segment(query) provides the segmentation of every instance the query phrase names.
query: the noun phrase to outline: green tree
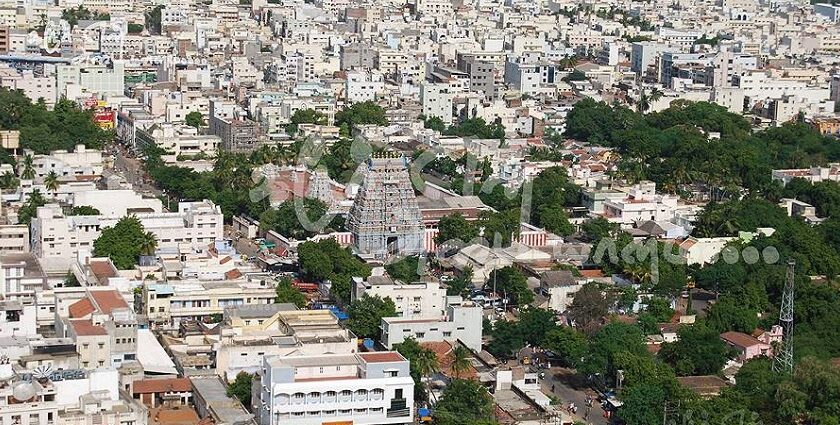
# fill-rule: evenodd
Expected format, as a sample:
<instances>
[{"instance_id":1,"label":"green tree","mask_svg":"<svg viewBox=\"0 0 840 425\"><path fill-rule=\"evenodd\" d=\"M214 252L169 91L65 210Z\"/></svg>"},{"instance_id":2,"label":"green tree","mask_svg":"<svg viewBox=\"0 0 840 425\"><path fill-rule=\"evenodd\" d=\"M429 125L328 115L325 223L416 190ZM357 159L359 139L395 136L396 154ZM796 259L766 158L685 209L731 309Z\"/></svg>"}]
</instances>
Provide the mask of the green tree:
<instances>
[{"instance_id":1,"label":"green tree","mask_svg":"<svg viewBox=\"0 0 840 425\"><path fill-rule=\"evenodd\" d=\"M200 111L193 111L188 113L185 117L185 121L187 125L198 129L204 126L205 122L202 115Z\"/></svg>"},{"instance_id":2,"label":"green tree","mask_svg":"<svg viewBox=\"0 0 840 425\"><path fill-rule=\"evenodd\" d=\"M369 266L363 263L348 250L339 246L335 239L329 238L316 242L306 242L298 246L299 264L304 278L314 281L329 281L331 285L331 294L335 299L348 304L350 296L350 282L353 277L360 277L364 278L370 276L371 271Z\"/></svg>"},{"instance_id":3,"label":"green tree","mask_svg":"<svg viewBox=\"0 0 840 425\"><path fill-rule=\"evenodd\" d=\"M23 161L23 165L21 174L21 178L29 180L33 180L36 174L34 168L34 157L30 154L25 154Z\"/></svg>"},{"instance_id":4,"label":"green tree","mask_svg":"<svg viewBox=\"0 0 840 425\"><path fill-rule=\"evenodd\" d=\"M506 247L510 246L514 238L519 236L520 230L519 209L511 209L509 210L500 212L484 211L481 212L477 224L483 231L482 236L490 242L493 246L502 247Z\"/></svg>"},{"instance_id":5,"label":"green tree","mask_svg":"<svg viewBox=\"0 0 840 425\"><path fill-rule=\"evenodd\" d=\"M442 133L446 130L446 126L442 119L438 117L434 116L433 117L429 117L424 120L424 126L425 128L434 130L438 132Z\"/></svg>"},{"instance_id":6,"label":"green tree","mask_svg":"<svg viewBox=\"0 0 840 425\"><path fill-rule=\"evenodd\" d=\"M37 214L37 208L46 205L46 200L37 188L30 193L27 200L18 211L18 223L29 225L31 221Z\"/></svg>"},{"instance_id":7,"label":"green tree","mask_svg":"<svg viewBox=\"0 0 840 425\"><path fill-rule=\"evenodd\" d=\"M0 189L7 190L12 190L18 188L20 184L20 180L11 172L7 171L0 177Z\"/></svg>"},{"instance_id":8,"label":"green tree","mask_svg":"<svg viewBox=\"0 0 840 425\"><path fill-rule=\"evenodd\" d=\"M472 283L473 271L471 267L467 266L460 275L455 276L447 285L447 295L459 295L465 298L469 293L469 289L473 287Z\"/></svg>"},{"instance_id":9,"label":"green tree","mask_svg":"<svg viewBox=\"0 0 840 425\"><path fill-rule=\"evenodd\" d=\"M568 307L567 314L570 320L579 328L590 334L594 332L598 327L601 321L606 315L610 304L599 286L595 283L587 283L576 293L570 306Z\"/></svg>"},{"instance_id":10,"label":"green tree","mask_svg":"<svg viewBox=\"0 0 840 425\"><path fill-rule=\"evenodd\" d=\"M275 303L290 303L301 309L307 305L308 301L306 297L303 293L293 286L292 281L288 278L284 278L277 281L276 288L276 296Z\"/></svg>"},{"instance_id":11,"label":"green tree","mask_svg":"<svg viewBox=\"0 0 840 425\"><path fill-rule=\"evenodd\" d=\"M517 326L527 343L532 346L542 346L547 334L557 328L555 316L553 312L548 310L534 307L528 307L521 310Z\"/></svg>"},{"instance_id":12,"label":"green tree","mask_svg":"<svg viewBox=\"0 0 840 425\"><path fill-rule=\"evenodd\" d=\"M739 299L725 295L719 298L710 309L707 316L707 322L710 328L719 333L730 331L735 331L747 333L751 333L758 325L757 311L745 306Z\"/></svg>"},{"instance_id":13,"label":"green tree","mask_svg":"<svg viewBox=\"0 0 840 425\"><path fill-rule=\"evenodd\" d=\"M371 101L356 103L336 113L335 118L335 123L339 126L345 124L350 128L356 125L374 124L375 125L384 126L388 124L384 108Z\"/></svg>"},{"instance_id":14,"label":"green tree","mask_svg":"<svg viewBox=\"0 0 840 425\"><path fill-rule=\"evenodd\" d=\"M526 278L520 270L512 266L508 266L492 271L486 285L487 287L492 288L495 286L497 292L506 294L510 299L512 304L520 306L525 306L533 302L534 294L532 290L528 287Z\"/></svg>"},{"instance_id":15,"label":"green tree","mask_svg":"<svg viewBox=\"0 0 840 425\"><path fill-rule=\"evenodd\" d=\"M310 223L306 226L315 226L319 220L327 214L327 206L320 200L312 198L304 198L302 202L302 207L299 212L297 205L300 201L289 199L280 204L276 209L270 209L265 211L260 217L260 225L263 230L273 230L284 236L294 239L301 240L309 238L322 232L315 228L307 228L302 221L298 214L302 214L305 219ZM331 231L332 220L324 230Z\"/></svg>"},{"instance_id":16,"label":"green tree","mask_svg":"<svg viewBox=\"0 0 840 425\"><path fill-rule=\"evenodd\" d=\"M300 124L309 124L326 125L328 121L327 117L314 109L309 108L307 109L299 109L295 111L290 119L290 124L286 126L287 133L294 135L298 130Z\"/></svg>"},{"instance_id":17,"label":"green tree","mask_svg":"<svg viewBox=\"0 0 840 425\"><path fill-rule=\"evenodd\" d=\"M634 355L646 355L645 338L639 327L634 325L619 323L610 323L599 330L590 341L589 348L578 368L579 372L588 375L599 374L610 382L614 382L618 368L616 364L619 355L623 353Z\"/></svg>"},{"instance_id":18,"label":"green tree","mask_svg":"<svg viewBox=\"0 0 840 425\"><path fill-rule=\"evenodd\" d=\"M457 212L441 217L438 223L438 233L435 240L439 244L443 244L449 241L460 241L464 243L469 243L478 236L478 230L474 224L466 220L462 214Z\"/></svg>"},{"instance_id":19,"label":"green tree","mask_svg":"<svg viewBox=\"0 0 840 425\"><path fill-rule=\"evenodd\" d=\"M158 5L153 10L145 12L145 26L154 34L161 34L162 27L161 22L161 12L165 5Z\"/></svg>"},{"instance_id":20,"label":"green tree","mask_svg":"<svg viewBox=\"0 0 840 425\"><path fill-rule=\"evenodd\" d=\"M701 324L683 327L679 331L679 340L675 343L664 343L658 356L672 366L677 374L682 376L699 375L711 375L716 374L721 370L727 359L728 350L725 344L719 337L719 333Z\"/></svg>"},{"instance_id":21,"label":"green tree","mask_svg":"<svg viewBox=\"0 0 840 425\"><path fill-rule=\"evenodd\" d=\"M439 363L436 354L430 349L422 347L414 338L408 337L401 343L394 345L394 349L404 356L409 362L410 374L414 380L415 384L415 400L426 400L428 397L428 392L423 380L439 369Z\"/></svg>"},{"instance_id":22,"label":"green tree","mask_svg":"<svg viewBox=\"0 0 840 425\"><path fill-rule=\"evenodd\" d=\"M584 334L570 327L564 326L560 326L552 329L547 332L541 346L551 351L560 358L562 362L562 366L575 367L580 362L587 350L587 340Z\"/></svg>"},{"instance_id":23,"label":"green tree","mask_svg":"<svg viewBox=\"0 0 840 425\"><path fill-rule=\"evenodd\" d=\"M253 375L247 373L243 371L237 374L234 382L230 383L227 389L227 397L235 397L245 406L250 408L252 395L252 389Z\"/></svg>"},{"instance_id":24,"label":"green tree","mask_svg":"<svg viewBox=\"0 0 840 425\"><path fill-rule=\"evenodd\" d=\"M517 352L524 346L525 342L522 334L515 323L504 320L500 320L495 322L491 336L492 338L487 346L487 350L496 357L503 361L515 357Z\"/></svg>"},{"instance_id":25,"label":"green tree","mask_svg":"<svg viewBox=\"0 0 840 425\"><path fill-rule=\"evenodd\" d=\"M459 379L462 373L468 371L471 366L470 357L472 356L470 350L460 345L456 345L450 353L451 370L455 374L455 378Z\"/></svg>"},{"instance_id":26,"label":"green tree","mask_svg":"<svg viewBox=\"0 0 840 425\"><path fill-rule=\"evenodd\" d=\"M419 281L421 275L425 274L425 270L420 270L421 266L425 267L425 264L421 264L419 256L406 256L399 260L386 265L385 270L391 278L410 284Z\"/></svg>"},{"instance_id":27,"label":"green tree","mask_svg":"<svg viewBox=\"0 0 840 425\"><path fill-rule=\"evenodd\" d=\"M97 209L87 205L82 205L80 206L75 206L70 210L70 215L83 216L99 215L102 213Z\"/></svg>"},{"instance_id":28,"label":"green tree","mask_svg":"<svg viewBox=\"0 0 840 425\"><path fill-rule=\"evenodd\" d=\"M468 380L454 379L445 389L440 399L435 406L433 416L436 424L445 425L462 425L485 424L494 422L493 408L495 404L493 398L481 384L475 381Z\"/></svg>"},{"instance_id":29,"label":"green tree","mask_svg":"<svg viewBox=\"0 0 840 425\"><path fill-rule=\"evenodd\" d=\"M370 296L366 294L364 296L353 301L348 308L349 319L347 324L349 329L360 338L369 338L378 339L381 331L381 321L383 317L392 317L396 316L396 309L392 300L388 297L383 299L378 296Z\"/></svg>"},{"instance_id":30,"label":"green tree","mask_svg":"<svg viewBox=\"0 0 840 425\"><path fill-rule=\"evenodd\" d=\"M63 287L80 287L81 285L76 276L72 272L68 271L63 282Z\"/></svg>"},{"instance_id":31,"label":"green tree","mask_svg":"<svg viewBox=\"0 0 840 425\"><path fill-rule=\"evenodd\" d=\"M133 268L147 243L147 234L138 218L132 215L121 218L114 226L104 228L99 236L93 243L94 250L93 255L99 257L109 257L117 268L123 270Z\"/></svg>"}]
</instances>

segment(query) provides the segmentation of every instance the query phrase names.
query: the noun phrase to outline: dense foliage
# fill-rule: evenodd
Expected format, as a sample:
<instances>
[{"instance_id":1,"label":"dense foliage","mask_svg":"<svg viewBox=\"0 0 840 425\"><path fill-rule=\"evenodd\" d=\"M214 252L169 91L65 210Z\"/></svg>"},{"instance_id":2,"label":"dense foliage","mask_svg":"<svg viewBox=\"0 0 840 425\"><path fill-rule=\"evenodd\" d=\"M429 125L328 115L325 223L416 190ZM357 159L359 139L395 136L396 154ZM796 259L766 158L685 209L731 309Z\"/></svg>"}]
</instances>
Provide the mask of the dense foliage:
<instances>
[{"instance_id":1,"label":"dense foliage","mask_svg":"<svg viewBox=\"0 0 840 425\"><path fill-rule=\"evenodd\" d=\"M92 111L80 109L74 102L64 99L58 101L52 110L47 109L41 98L34 103L19 90L13 91L0 86L0 130L20 130L20 147L41 154L60 149L71 151L78 145L84 145L89 148L101 149L105 142L112 140L114 134L101 129L94 123Z\"/></svg>"},{"instance_id":2,"label":"dense foliage","mask_svg":"<svg viewBox=\"0 0 840 425\"><path fill-rule=\"evenodd\" d=\"M303 308L307 305L308 301L305 295L301 291L294 287L291 280L287 278L279 279L276 285L276 296L275 303L290 303L299 308Z\"/></svg>"},{"instance_id":3,"label":"dense foliage","mask_svg":"<svg viewBox=\"0 0 840 425\"><path fill-rule=\"evenodd\" d=\"M388 297L382 298L378 296L370 296L366 293L362 297L355 300L351 303L348 309L349 318L346 326L359 338L366 338L379 339L381 331L381 321L383 317L392 317L396 316L396 311L394 302Z\"/></svg>"},{"instance_id":4,"label":"dense foliage","mask_svg":"<svg viewBox=\"0 0 840 425\"><path fill-rule=\"evenodd\" d=\"M342 248L332 237L316 242L305 242L299 245L298 250L299 262L304 278L314 281L329 281L331 285L331 296L344 303L348 303L350 298L350 286L352 277L368 277L371 273L370 267L356 257L348 249Z\"/></svg>"},{"instance_id":5,"label":"dense foliage","mask_svg":"<svg viewBox=\"0 0 840 425\"><path fill-rule=\"evenodd\" d=\"M99 236L93 243L94 250L93 254L98 257L109 257L117 268L122 270L133 268L137 263L140 255L152 255L157 247L157 240L155 235L145 230L140 220L133 216L127 216L120 219L114 226L104 228Z\"/></svg>"}]
</instances>

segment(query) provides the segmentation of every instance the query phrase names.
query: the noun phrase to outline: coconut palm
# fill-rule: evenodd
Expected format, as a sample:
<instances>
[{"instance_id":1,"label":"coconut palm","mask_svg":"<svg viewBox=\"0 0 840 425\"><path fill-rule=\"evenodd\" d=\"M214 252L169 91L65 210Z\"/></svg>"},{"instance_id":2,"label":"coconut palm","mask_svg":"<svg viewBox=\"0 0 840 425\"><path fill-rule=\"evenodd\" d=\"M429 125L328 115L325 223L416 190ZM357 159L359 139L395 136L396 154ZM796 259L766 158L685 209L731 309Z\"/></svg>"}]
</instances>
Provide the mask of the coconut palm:
<instances>
[{"instance_id":1,"label":"coconut palm","mask_svg":"<svg viewBox=\"0 0 840 425\"><path fill-rule=\"evenodd\" d=\"M28 154L24 156L23 165L21 176L22 179L32 180L35 177L34 162L32 155Z\"/></svg>"},{"instance_id":2,"label":"coconut palm","mask_svg":"<svg viewBox=\"0 0 840 425\"><path fill-rule=\"evenodd\" d=\"M458 345L450 352L451 370L455 375L455 379L459 379L462 373L467 371L471 365L470 359L471 354L469 350L462 346Z\"/></svg>"},{"instance_id":3,"label":"coconut palm","mask_svg":"<svg viewBox=\"0 0 840 425\"><path fill-rule=\"evenodd\" d=\"M144 255L153 255L156 250L158 243L157 237L154 233L150 232L145 232L140 242L141 253Z\"/></svg>"},{"instance_id":4,"label":"coconut palm","mask_svg":"<svg viewBox=\"0 0 840 425\"><path fill-rule=\"evenodd\" d=\"M0 188L6 190L15 189L19 186L20 182L18 178L11 172L5 172L0 178Z\"/></svg>"},{"instance_id":5,"label":"coconut palm","mask_svg":"<svg viewBox=\"0 0 840 425\"><path fill-rule=\"evenodd\" d=\"M648 95L650 102L655 102L659 100L664 94L662 91L657 88L653 87Z\"/></svg>"},{"instance_id":6,"label":"coconut palm","mask_svg":"<svg viewBox=\"0 0 840 425\"><path fill-rule=\"evenodd\" d=\"M425 378L425 384L426 390L430 397L432 394L428 382L428 377L437 371L439 367L439 363L436 355L432 350L426 349L422 349L418 354L415 360L418 370L421 375L421 380Z\"/></svg>"},{"instance_id":7,"label":"coconut palm","mask_svg":"<svg viewBox=\"0 0 840 425\"><path fill-rule=\"evenodd\" d=\"M47 190L52 192L54 196L59 187L58 175L55 171L51 170L44 178L44 183Z\"/></svg>"}]
</instances>

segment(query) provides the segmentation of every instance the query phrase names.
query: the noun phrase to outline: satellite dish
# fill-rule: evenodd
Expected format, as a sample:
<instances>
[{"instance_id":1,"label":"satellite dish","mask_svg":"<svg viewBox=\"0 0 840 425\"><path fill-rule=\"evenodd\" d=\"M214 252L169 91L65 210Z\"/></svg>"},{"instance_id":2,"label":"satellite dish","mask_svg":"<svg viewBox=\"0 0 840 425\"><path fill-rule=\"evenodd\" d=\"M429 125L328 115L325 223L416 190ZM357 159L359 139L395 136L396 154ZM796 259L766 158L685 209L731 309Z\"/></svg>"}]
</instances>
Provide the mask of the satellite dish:
<instances>
[{"instance_id":1,"label":"satellite dish","mask_svg":"<svg viewBox=\"0 0 840 425\"><path fill-rule=\"evenodd\" d=\"M39 366L32 371L33 376L37 379L41 380L48 379L53 372L53 368L52 364L45 364Z\"/></svg>"},{"instance_id":2,"label":"satellite dish","mask_svg":"<svg viewBox=\"0 0 840 425\"><path fill-rule=\"evenodd\" d=\"M21 382L13 387L12 392L12 396L17 400L23 402L27 401L31 399L37 394L37 390L32 383L25 382Z\"/></svg>"}]
</instances>

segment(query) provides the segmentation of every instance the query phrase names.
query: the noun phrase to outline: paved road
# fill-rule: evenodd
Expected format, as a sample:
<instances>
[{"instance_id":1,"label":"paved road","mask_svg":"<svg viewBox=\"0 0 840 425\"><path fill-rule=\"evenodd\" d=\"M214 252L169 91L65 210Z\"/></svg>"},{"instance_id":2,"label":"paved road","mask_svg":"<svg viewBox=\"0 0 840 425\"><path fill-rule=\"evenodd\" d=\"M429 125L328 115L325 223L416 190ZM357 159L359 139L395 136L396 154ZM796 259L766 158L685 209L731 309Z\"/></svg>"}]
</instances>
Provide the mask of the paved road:
<instances>
[{"instance_id":1,"label":"paved road","mask_svg":"<svg viewBox=\"0 0 840 425\"><path fill-rule=\"evenodd\" d=\"M129 157L122 147L118 147L115 157L114 166L115 171L120 172L134 188L141 193L159 198L163 196L163 192L156 187L149 181L145 177L145 171L140 160L135 158ZM173 199L168 206L164 205L167 210L171 209L177 209L177 201Z\"/></svg>"},{"instance_id":2,"label":"paved road","mask_svg":"<svg viewBox=\"0 0 840 425\"><path fill-rule=\"evenodd\" d=\"M576 415L572 415L576 421L580 421L588 424L599 425L608 425L609 421L604 416L604 412L596 399L588 416L584 419L587 410L586 403L586 385L571 370L563 368L553 367L550 370L542 381L542 389L547 394L552 394L560 399L564 408L568 407L572 401L578 408ZM555 389L552 393L552 387Z\"/></svg>"}]
</instances>

